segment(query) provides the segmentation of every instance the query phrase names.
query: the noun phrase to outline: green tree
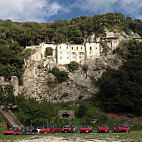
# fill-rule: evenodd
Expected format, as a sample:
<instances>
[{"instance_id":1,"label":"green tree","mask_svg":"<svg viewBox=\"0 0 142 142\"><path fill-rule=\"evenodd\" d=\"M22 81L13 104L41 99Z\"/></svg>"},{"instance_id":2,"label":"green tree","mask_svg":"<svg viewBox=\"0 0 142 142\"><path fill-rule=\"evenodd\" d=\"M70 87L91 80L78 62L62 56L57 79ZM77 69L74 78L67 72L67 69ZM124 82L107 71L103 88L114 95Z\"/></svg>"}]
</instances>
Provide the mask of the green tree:
<instances>
[{"instance_id":1,"label":"green tree","mask_svg":"<svg viewBox=\"0 0 142 142\"><path fill-rule=\"evenodd\" d=\"M78 70L79 66L79 63L75 61L71 61L73 62L70 62L70 64L67 64L67 69L71 72L76 72L74 71Z\"/></svg>"},{"instance_id":2,"label":"green tree","mask_svg":"<svg viewBox=\"0 0 142 142\"><path fill-rule=\"evenodd\" d=\"M57 68L56 66L52 68L51 73L56 76L58 76L59 72L60 72L59 68Z\"/></svg>"},{"instance_id":3,"label":"green tree","mask_svg":"<svg viewBox=\"0 0 142 142\"><path fill-rule=\"evenodd\" d=\"M85 63L82 67L83 70L86 74L86 79L87 77L88 65L86 64Z\"/></svg>"},{"instance_id":4,"label":"green tree","mask_svg":"<svg viewBox=\"0 0 142 142\"><path fill-rule=\"evenodd\" d=\"M45 56L52 56L53 52L53 49L51 47L48 47L47 49L46 47Z\"/></svg>"},{"instance_id":5,"label":"green tree","mask_svg":"<svg viewBox=\"0 0 142 142\"><path fill-rule=\"evenodd\" d=\"M58 81L60 82L64 82L67 81L68 77L68 73L64 71L60 71L58 75L56 76Z\"/></svg>"},{"instance_id":6,"label":"green tree","mask_svg":"<svg viewBox=\"0 0 142 142\"><path fill-rule=\"evenodd\" d=\"M6 105L4 106L9 107L16 104L16 98L13 93L14 91L12 85L8 85L4 86L5 87L0 86L0 97L1 99L0 104L2 105Z\"/></svg>"},{"instance_id":7,"label":"green tree","mask_svg":"<svg viewBox=\"0 0 142 142\"><path fill-rule=\"evenodd\" d=\"M141 115L142 113L142 80L142 74L141 76L142 70L142 47L142 43L138 44L138 46L136 42L136 45L132 44L128 45L132 47L128 47L129 54L127 55L130 55L127 61L125 61L123 65L117 70L113 69L110 69L103 73L101 77L98 81L99 88L99 92L96 96L97 100L101 103L100 107L104 109L105 111L110 112L122 112L133 113L137 115ZM136 47L136 49L133 48Z\"/></svg>"}]
</instances>

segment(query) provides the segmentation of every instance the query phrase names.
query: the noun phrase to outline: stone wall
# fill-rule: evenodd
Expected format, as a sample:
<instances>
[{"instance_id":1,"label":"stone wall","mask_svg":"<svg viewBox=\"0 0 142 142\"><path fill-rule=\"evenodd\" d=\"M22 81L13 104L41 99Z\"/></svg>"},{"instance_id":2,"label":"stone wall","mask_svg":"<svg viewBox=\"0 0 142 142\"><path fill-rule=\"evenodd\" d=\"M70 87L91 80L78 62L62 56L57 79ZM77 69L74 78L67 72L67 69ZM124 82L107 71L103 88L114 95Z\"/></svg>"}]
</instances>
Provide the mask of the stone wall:
<instances>
[{"instance_id":1,"label":"stone wall","mask_svg":"<svg viewBox=\"0 0 142 142\"><path fill-rule=\"evenodd\" d=\"M14 95L18 95L19 89L19 81L17 76L11 76L11 82L6 82L4 78L4 77L1 76L0 79L0 85L4 86L3 85L11 84L13 87L14 91Z\"/></svg>"},{"instance_id":2,"label":"stone wall","mask_svg":"<svg viewBox=\"0 0 142 142\"><path fill-rule=\"evenodd\" d=\"M0 85L4 85L4 77L1 76L0 79Z\"/></svg>"},{"instance_id":3,"label":"stone wall","mask_svg":"<svg viewBox=\"0 0 142 142\"><path fill-rule=\"evenodd\" d=\"M18 77L16 76L12 76L11 79L11 83L14 89L14 95L18 95L19 89L19 84L18 86L19 82Z\"/></svg>"}]
</instances>

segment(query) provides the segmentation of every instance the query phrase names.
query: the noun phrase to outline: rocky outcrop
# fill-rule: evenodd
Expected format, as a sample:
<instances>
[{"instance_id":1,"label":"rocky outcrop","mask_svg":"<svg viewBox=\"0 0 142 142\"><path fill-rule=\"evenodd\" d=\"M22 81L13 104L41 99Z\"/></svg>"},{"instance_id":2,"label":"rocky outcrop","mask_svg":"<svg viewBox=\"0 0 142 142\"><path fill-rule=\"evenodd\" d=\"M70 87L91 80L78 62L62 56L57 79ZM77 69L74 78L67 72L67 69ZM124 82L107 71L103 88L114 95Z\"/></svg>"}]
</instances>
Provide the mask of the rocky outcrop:
<instances>
[{"instance_id":1,"label":"rocky outcrop","mask_svg":"<svg viewBox=\"0 0 142 142\"><path fill-rule=\"evenodd\" d=\"M22 86L20 90L25 92L28 96L35 97L38 99L46 98L48 100L52 102L62 102L73 101L82 99L86 98L92 94L97 93L98 89L98 88L93 85L91 79L89 78L93 76L96 80L97 80L107 68L117 68L123 63L118 58L113 55L109 55L105 57L101 57L100 59L92 60L87 60L86 63L88 66L88 70L86 74L82 69L81 64L79 69L74 73L69 73L69 78L67 82L64 82L56 85L52 87L47 85L48 80L50 79L54 80L55 78L52 74L48 72L53 66L57 66L57 65L50 61L49 59L40 61L41 62L34 62L30 60L25 60L26 64L25 72L23 77L24 83L23 88ZM67 71L66 67L64 66L58 66L61 69L59 70L63 70Z\"/></svg>"}]
</instances>

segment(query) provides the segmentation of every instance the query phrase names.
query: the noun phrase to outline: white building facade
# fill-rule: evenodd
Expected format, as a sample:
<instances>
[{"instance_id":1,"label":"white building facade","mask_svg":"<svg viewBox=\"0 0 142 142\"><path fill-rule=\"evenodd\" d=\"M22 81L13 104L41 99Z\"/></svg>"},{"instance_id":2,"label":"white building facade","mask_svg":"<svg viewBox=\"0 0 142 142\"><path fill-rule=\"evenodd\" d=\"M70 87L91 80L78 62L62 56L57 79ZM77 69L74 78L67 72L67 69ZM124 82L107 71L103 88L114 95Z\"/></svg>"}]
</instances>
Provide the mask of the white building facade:
<instances>
[{"instance_id":1,"label":"white building facade","mask_svg":"<svg viewBox=\"0 0 142 142\"><path fill-rule=\"evenodd\" d=\"M34 61L40 61L42 59L50 58L54 59L55 63L57 63L59 65L64 65L68 64L72 61L75 61L79 63L83 63L86 59L90 59L93 60L100 57L100 49L99 42L87 42L84 44L60 44L56 45L55 43L41 43L40 45L33 48L32 46L30 47L25 48L28 49L33 49L34 51L35 52L31 55L30 59ZM53 50L52 55L50 57L46 57L45 52L46 52L46 48L52 48Z\"/></svg>"},{"instance_id":2,"label":"white building facade","mask_svg":"<svg viewBox=\"0 0 142 142\"><path fill-rule=\"evenodd\" d=\"M71 51L71 61L75 61L80 63L82 61L85 59L85 46L83 45L70 45Z\"/></svg>"},{"instance_id":3,"label":"white building facade","mask_svg":"<svg viewBox=\"0 0 142 142\"><path fill-rule=\"evenodd\" d=\"M86 44L86 59L92 59L93 60L97 58L100 58L100 43L98 42L86 42L85 46Z\"/></svg>"},{"instance_id":4,"label":"white building facade","mask_svg":"<svg viewBox=\"0 0 142 142\"><path fill-rule=\"evenodd\" d=\"M69 64L71 60L71 49L69 44L58 44L57 47L56 52L57 50L56 54L57 52L57 59L56 57L57 60L57 64L62 65Z\"/></svg>"}]
</instances>

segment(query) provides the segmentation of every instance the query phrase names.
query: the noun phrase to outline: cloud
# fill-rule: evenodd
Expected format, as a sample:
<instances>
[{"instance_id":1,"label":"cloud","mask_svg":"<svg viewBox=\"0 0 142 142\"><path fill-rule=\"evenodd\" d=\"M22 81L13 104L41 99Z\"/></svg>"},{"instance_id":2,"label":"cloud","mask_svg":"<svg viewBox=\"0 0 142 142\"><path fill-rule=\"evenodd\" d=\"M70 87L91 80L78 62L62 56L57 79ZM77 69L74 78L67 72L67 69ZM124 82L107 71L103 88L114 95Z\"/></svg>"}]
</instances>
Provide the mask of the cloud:
<instances>
[{"instance_id":1,"label":"cloud","mask_svg":"<svg viewBox=\"0 0 142 142\"><path fill-rule=\"evenodd\" d=\"M0 14L0 19L10 19L14 21L23 22L28 21L45 22L52 16L58 14L59 11L65 11L59 3L52 0L0 0L0 7L1 11Z\"/></svg>"},{"instance_id":2,"label":"cloud","mask_svg":"<svg viewBox=\"0 0 142 142\"><path fill-rule=\"evenodd\" d=\"M59 18L64 19L65 16L68 19L75 17L82 14L86 15L101 14L108 12L120 12L127 16L131 16L130 17L142 19L142 0L67 0L17 0L0 0L0 11L1 9L0 15L0 19L11 19L12 21L23 22L28 21L43 22L47 22L51 20L57 19Z\"/></svg>"},{"instance_id":3,"label":"cloud","mask_svg":"<svg viewBox=\"0 0 142 142\"><path fill-rule=\"evenodd\" d=\"M73 4L73 8L74 7L81 9L83 11L87 11L91 12L95 14L100 14L108 12L120 12L126 15L133 16L131 17L137 18L142 17L141 14L142 16L142 0L78 0Z\"/></svg>"}]
</instances>

